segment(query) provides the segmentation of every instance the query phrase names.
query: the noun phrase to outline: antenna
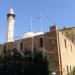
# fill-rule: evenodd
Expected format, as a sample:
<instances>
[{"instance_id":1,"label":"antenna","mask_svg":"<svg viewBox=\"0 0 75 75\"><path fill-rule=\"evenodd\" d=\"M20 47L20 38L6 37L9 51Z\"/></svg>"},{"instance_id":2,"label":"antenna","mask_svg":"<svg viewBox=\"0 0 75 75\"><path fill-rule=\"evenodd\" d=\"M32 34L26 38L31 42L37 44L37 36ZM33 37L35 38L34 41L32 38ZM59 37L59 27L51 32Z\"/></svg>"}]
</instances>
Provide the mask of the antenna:
<instances>
[{"instance_id":1,"label":"antenna","mask_svg":"<svg viewBox=\"0 0 75 75\"><path fill-rule=\"evenodd\" d=\"M34 49L33 42L33 38L34 36L32 34L32 57L34 60ZM30 21L31 25L30 23L31 27L30 25L31 29L31 33L32 31L32 17Z\"/></svg>"},{"instance_id":2,"label":"antenna","mask_svg":"<svg viewBox=\"0 0 75 75\"><path fill-rule=\"evenodd\" d=\"M13 8L13 1L15 0L11 0L10 3L10 8Z\"/></svg>"},{"instance_id":3,"label":"antenna","mask_svg":"<svg viewBox=\"0 0 75 75\"><path fill-rule=\"evenodd\" d=\"M41 24L40 23L41 29L41 30L43 34L43 18L45 17L42 16L37 17L37 19L41 21L40 22ZM44 59L44 54L45 50L44 45L44 35L42 34L43 44L43 57Z\"/></svg>"},{"instance_id":4,"label":"antenna","mask_svg":"<svg viewBox=\"0 0 75 75\"><path fill-rule=\"evenodd\" d=\"M51 18L48 16L41 16L37 17L38 21L39 19L41 23L40 26L41 24L41 30L43 34L44 31L43 28L43 19L47 18ZM45 52L44 40L44 35L42 34L43 42L43 56ZM44 56L43 57L44 59Z\"/></svg>"}]
</instances>

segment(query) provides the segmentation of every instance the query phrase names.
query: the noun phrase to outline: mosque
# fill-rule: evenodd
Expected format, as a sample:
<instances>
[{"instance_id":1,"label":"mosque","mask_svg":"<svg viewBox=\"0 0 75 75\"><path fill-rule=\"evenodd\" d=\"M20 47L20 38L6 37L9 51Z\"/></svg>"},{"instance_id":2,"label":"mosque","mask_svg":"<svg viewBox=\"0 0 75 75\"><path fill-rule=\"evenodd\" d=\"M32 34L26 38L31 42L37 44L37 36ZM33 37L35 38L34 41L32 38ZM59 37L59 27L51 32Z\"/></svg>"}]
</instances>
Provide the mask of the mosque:
<instances>
[{"instance_id":1,"label":"mosque","mask_svg":"<svg viewBox=\"0 0 75 75\"><path fill-rule=\"evenodd\" d=\"M36 32L38 33L29 32L25 34L24 34L22 38L18 40L15 40L13 39L14 35L14 29L15 17L16 17L14 12L12 8L11 8L8 14L7 15L8 26L7 37L7 42L3 44L0 44L0 56L2 56L2 52L5 50L8 51L6 50L10 50L12 51L15 47L21 54L22 55L23 55L23 51L27 48L28 49L34 50L32 49L35 48L39 50L40 51L44 51L48 53L51 58L51 61L53 65L53 70L56 74L57 75L67 75L67 73L72 71L72 70L75 65L75 59L74 61L75 53L75 27L69 28L58 29L57 30L56 25L54 25L50 26L50 31L48 32Z\"/></svg>"}]
</instances>

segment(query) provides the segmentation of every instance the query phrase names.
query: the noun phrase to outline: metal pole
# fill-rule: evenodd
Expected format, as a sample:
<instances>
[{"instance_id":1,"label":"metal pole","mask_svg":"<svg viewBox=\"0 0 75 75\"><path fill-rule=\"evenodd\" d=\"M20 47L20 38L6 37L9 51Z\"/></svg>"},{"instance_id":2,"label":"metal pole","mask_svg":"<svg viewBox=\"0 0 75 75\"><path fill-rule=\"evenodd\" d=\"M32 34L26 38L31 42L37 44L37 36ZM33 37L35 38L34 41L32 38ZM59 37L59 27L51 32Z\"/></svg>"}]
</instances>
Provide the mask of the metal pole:
<instances>
[{"instance_id":1,"label":"metal pole","mask_svg":"<svg viewBox=\"0 0 75 75\"><path fill-rule=\"evenodd\" d=\"M33 34L32 36L32 57L34 60L34 55L33 44ZM32 17L31 20L31 25L30 23L31 27L31 33L32 31Z\"/></svg>"}]
</instances>

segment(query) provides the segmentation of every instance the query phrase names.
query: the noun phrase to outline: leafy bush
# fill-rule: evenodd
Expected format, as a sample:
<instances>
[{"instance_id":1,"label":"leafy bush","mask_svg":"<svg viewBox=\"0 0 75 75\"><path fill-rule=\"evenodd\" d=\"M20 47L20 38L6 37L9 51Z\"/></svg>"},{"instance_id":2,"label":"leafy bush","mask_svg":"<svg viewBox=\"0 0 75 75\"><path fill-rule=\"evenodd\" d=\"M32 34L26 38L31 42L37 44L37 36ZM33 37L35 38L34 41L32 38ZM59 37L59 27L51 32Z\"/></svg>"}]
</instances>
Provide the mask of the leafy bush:
<instances>
[{"instance_id":1,"label":"leafy bush","mask_svg":"<svg viewBox=\"0 0 75 75\"><path fill-rule=\"evenodd\" d=\"M2 64L2 66L0 66L0 75L7 75L5 74L10 75L50 75L52 71L52 66L49 60L50 60L50 59L46 53L44 56L42 52L38 52L36 49L34 52L34 59L32 56L32 52L29 52L32 50L28 50L26 51L25 49L24 55L25 53L25 57L21 56L22 55L18 52L17 52L16 48L15 50L11 50L13 51L13 55L10 54L12 54L10 50L8 50L8 53L7 51L3 59L0 60L0 64Z\"/></svg>"}]
</instances>

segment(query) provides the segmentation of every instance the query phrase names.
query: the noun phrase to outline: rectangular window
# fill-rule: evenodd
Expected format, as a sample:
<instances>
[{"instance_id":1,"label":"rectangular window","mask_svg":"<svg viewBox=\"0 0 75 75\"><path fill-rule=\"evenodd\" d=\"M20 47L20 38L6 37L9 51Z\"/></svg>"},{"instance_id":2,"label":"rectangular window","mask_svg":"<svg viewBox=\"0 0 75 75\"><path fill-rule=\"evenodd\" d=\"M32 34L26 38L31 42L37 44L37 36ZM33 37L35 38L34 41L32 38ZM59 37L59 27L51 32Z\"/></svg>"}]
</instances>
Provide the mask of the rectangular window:
<instances>
[{"instance_id":1,"label":"rectangular window","mask_svg":"<svg viewBox=\"0 0 75 75\"><path fill-rule=\"evenodd\" d=\"M72 52L72 45L70 43L71 50Z\"/></svg>"},{"instance_id":2,"label":"rectangular window","mask_svg":"<svg viewBox=\"0 0 75 75\"><path fill-rule=\"evenodd\" d=\"M66 42L66 38L65 40L64 38L65 48L67 48Z\"/></svg>"},{"instance_id":3,"label":"rectangular window","mask_svg":"<svg viewBox=\"0 0 75 75\"><path fill-rule=\"evenodd\" d=\"M70 66L70 73L71 71L71 64Z\"/></svg>"},{"instance_id":4,"label":"rectangular window","mask_svg":"<svg viewBox=\"0 0 75 75\"><path fill-rule=\"evenodd\" d=\"M67 64L67 74L69 71L68 65Z\"/></svg>"},{"instance_id":5,"label":"rectangular window","mask_svg":"<svg viewBox=\"0 0 75 75\"><path fill-rule=\"evenodd\" d=\"M67 73L71 72L71 69L72 71L71 65L67 65Z\"/></svg>"}]
</instances>

